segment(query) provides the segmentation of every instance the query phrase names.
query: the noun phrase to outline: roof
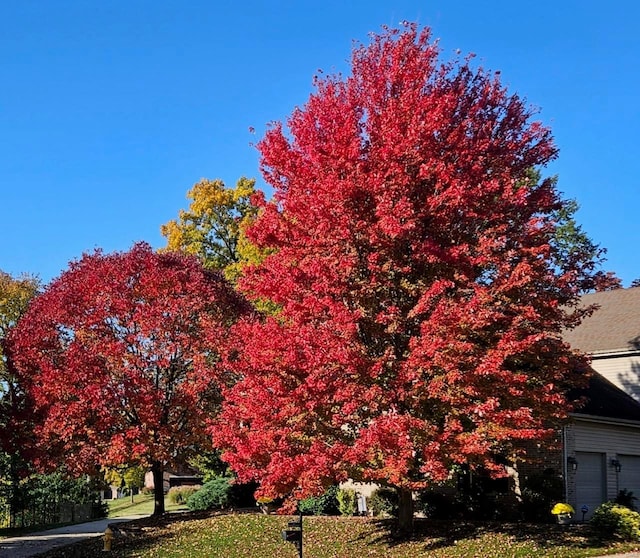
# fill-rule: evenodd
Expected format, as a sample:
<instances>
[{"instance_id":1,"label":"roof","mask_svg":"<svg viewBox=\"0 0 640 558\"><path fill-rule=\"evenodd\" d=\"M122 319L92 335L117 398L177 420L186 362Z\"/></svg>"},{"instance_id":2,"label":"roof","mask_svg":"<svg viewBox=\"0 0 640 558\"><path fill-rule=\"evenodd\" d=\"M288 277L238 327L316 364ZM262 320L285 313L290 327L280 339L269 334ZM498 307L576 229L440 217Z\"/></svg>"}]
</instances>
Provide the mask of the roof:
<instances>
[{"instance_id":1,"label":"roof","mask_svg":"<svg viewBox=\"0 0 640 558\"><path fill-rule=\"evenodd\" d=\"M617 289L584 295L581 299L580 307L595 305L599 308L590 316L585 318L581 325L574 329L563 334L564 339L575 349L587 353L610 352L636 350L640 349L640 287L624 289Z\"/></svg>"},{"instance_id":2,"label":"roof","mask_svg":"<svg viewBox=\"0 0 640 558\"><path fill-rule=\"evenodd\" d=\"M576 390L572 390L569 395L569 399L575 399L581 397L585 397L587 402L584 406L576 410L576 413L616 419L632 420L636 421L640 420L640 403L599 374L595 372L589 381L589 385L586 389Z\"/></svg>"}]
</instances>

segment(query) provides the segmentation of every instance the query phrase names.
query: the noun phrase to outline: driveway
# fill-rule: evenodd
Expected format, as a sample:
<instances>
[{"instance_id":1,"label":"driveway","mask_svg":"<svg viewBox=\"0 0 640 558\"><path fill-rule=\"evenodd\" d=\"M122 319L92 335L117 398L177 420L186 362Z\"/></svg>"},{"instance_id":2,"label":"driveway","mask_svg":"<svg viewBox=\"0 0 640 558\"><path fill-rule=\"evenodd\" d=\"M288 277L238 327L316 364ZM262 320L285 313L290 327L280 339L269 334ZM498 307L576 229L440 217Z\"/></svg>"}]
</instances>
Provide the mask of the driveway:
<instances>
[{"instance_id":1,"label":"driveway","mask_svg":"<svg viewBox=\"0 0 640 558\"><path fill-rule=\"evenodd\" d=\"M40 532L30 533L23 536L0 539L0 558L28 558L55 548L72 544L81 540L103 535L108 524L124 522L145 517L145 515L138 515L128 517L99 519L95 521L62 527Z\"/></svg>"}]
</instances>

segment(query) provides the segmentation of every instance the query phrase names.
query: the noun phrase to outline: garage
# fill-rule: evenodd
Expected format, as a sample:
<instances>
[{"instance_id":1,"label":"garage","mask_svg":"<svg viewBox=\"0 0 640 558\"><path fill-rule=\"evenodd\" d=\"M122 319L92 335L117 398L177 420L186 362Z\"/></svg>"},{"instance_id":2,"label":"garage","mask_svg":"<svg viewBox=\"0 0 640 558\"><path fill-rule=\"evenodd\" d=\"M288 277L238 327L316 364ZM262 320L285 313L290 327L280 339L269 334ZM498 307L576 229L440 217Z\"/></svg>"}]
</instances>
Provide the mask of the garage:
<instances>
[{"instance_id":1,"label":"garage","mask_svg":"<svg viewBox=\"0 0 640 558\"><path fill-rule=\"evenodd\" d=\"M618 491L623 490L631 491L636 498L640 498L640 456L626 455L619 455L618 460L620 464L620 471L618 474L618 484L617 489ZM635 499L634 503L638 508L639 501Z\"/></svg>"},{"instance_id":2,"label":"garage","mask_svg":"<svg viewBox=\"0 0 640 558\"><path fill-rule=\"evenodd\" d=\"M576 452L576 459L578 463L578 467L575 474L576 494L576 516L582 518L581 508L586 505L588 509L584 519L589 519L597 507L606 500L605 469L605 454L593 452Z\"/></svg>"}]
</instances>

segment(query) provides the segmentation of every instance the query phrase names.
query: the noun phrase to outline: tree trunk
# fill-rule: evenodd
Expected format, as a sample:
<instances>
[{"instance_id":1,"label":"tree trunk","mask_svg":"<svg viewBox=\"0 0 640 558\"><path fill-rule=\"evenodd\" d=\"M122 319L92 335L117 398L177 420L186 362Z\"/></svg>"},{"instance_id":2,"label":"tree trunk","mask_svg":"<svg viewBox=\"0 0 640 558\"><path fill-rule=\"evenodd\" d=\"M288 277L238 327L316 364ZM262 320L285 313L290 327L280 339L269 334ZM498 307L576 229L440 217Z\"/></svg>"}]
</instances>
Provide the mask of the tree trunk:
<instances>
[{"instance_id":1,"label":"tree trunk","mask_svg":"<svg viewBox=\"0 0 640 558\"><path fill-rule=\"evenodd\" d=\"M411 490L403 488L396 488L398 495L398 535L402 537L411 535L413 531L413 514L414 510L413 505L413 496Z\"/></svg>"},{"instance_id":2,"label":"tree trunk","mask_svg":"<svg viewBox=\"0 0 640 558\"><path fill-rule=\"evenodd\" d=\"M158 462L153 462L151 469L153 477L154 489L154 508L153 515L157 516L165 514L164 496L163 475L163 466Z\"/></svg>"}]
</instances>

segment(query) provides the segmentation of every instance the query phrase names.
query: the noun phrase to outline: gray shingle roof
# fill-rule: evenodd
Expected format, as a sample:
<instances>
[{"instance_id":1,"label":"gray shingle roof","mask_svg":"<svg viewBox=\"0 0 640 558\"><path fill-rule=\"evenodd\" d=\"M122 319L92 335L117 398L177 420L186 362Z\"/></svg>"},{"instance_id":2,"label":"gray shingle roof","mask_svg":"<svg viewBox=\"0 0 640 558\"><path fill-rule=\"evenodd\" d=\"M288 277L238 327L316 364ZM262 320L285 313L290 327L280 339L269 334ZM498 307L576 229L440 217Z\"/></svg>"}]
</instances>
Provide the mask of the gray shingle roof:
<instances>
[{"instance_id":1,"label":"gray shingle roof","mask_svg":"<svg viewBox=\"0 0 640 558\"><path fill-rule=\"evenodd\" d=\"M563 337L574 348L590 354L602 352L640 349L640 287L635 288L619 289L584 295L581 300L580 306L595 305L599 307L590 317L585 318L582 324L573 330L565 332Z\"/></svg>"}]
</instances>

